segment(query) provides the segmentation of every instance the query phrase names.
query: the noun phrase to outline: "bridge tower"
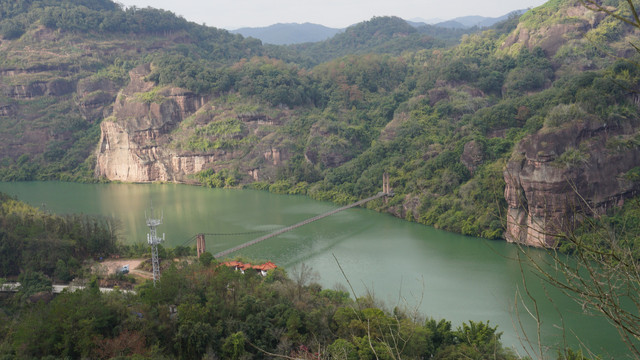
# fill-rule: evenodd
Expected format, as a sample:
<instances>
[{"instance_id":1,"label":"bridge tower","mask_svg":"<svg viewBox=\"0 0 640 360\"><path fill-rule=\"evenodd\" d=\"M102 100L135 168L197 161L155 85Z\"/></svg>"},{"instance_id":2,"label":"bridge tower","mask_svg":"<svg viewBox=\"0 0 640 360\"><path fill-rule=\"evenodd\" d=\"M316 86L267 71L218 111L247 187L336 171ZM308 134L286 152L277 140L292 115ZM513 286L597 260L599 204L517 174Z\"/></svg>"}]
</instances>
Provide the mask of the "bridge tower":
<instances>
[{"instance_id":1,"label":"bridge tower","mask_svg":"<svg viewBox=\"0 0 640 360\"><path fill-rule=\"evenodd\" d=\"M149 232L147 235L147 239L148 243L151 247L152 259L153 272L153 276L154 286L160 277L160 272L158 252L158 245L164 241L165 234L163 232L163 237L161 238L158 237L156 228L163 223L163 213L160 218L154 218L153 213L153 208L152 206L148 217L145 211L146 224L149 228Z\"/></svg>"},{"instance_id":2,"label":"bridge tower","mask_svg":"<svg viewBox=\"0 0 640 360\"><path fill-rule=\"evenodd\" d=\"M382 192L387 195L392 195L392 191L389 182L389 174L385 172L383 175L383 188Z\"/></svg>"},{"instance_id":3,"label":"bridge tower","mask_svg":"<svg viewBox=\"0 0 640 360\"><path fill-rule=\"evenodd\" d=\"M205 235L203 234L198 234L196 240L196 247L197 253L198 259L202 253L203 254L206 250L205 241Z\"/></svg>"}]
</instances>

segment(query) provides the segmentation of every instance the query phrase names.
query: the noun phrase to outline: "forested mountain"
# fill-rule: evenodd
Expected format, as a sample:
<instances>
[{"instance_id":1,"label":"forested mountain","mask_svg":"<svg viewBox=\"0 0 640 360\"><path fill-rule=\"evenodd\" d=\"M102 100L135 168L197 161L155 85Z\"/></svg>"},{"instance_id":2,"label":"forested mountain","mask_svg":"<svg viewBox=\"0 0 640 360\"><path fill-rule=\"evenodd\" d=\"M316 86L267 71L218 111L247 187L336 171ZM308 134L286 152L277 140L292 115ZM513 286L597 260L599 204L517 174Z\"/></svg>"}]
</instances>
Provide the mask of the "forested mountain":
<instances>
[{"instance_id":1,"label":"forested mountain","mask_svg":"<svg viewBox=\"0 0 640 360\"><path fill-rule=\"evenodd\" d=\"M520 158L560 178L569 176L587 187L593 206L604 207L635 194L637 184L631 175L615 184L600 179L603 172L614 172L622 178L638 165L631 160L637 147L633 141L638 110L634 93L639 74L635 66L619 58L636 56L628 41L637 35L633 28L604 13L590 11L574 0L555 0L483 32L465 36L452 48L395 17L378 17L352 27L324 42L290 46L262 46L259 41L191 23L163 10L131 8L125 10L110 1L1 1L0 5L2 40L0 47L0 155L3 165L0 174L4 180L51 179L200 182L210 186L250 186L282 193L301 193L320 199L345 203L379 192L383 172L389 172L396 195L389 203L373 202L368 206L414 221L465 234L493 238L521 239L524 235L506 226L506 218L517 224L533 219L517 211L519 193L530 203L534 181L523 176L532 170L516 166ZM572 139L558 135L570 127L582 135ZM562 190L544 190L559 203ZM505 183L505 169L515 171L516 179ZM613 135L620 143L618 152L611 152ZM602 167L604 163L625 164L613 169ZM567 214L569 208L555 207L557 214Z\"/></svg>"},{"instance_id":2,"label":"forested mountain","mask_svg":"<svg viewBox=\"0 0 640 360\"><path fill-rule=\"evenodd\" d=\"M596 245L597 255L610 254L612 244L631 256L630 268L637 281L640 151L638 30L612 15L634 19L625 0L604 0L604 11L591 11L578 0L555 0L476 33L437 37L432 26L418 29L395 17L375 17L323 42L289 46L264 45L257 40L189 22L166 11L149 8L124 8L111 0L0 0L0 179L200 183L212 187L247 187L285 194L300 194L344 204L379 193L384 173L389 175L394 198L369 202L367 206L405 219L468 235L507 240L537 246L556 245L557 233L572 229L585 219L597 219L576 229L577 238ZM63 294L47 303L33 295L51 284L46 275L62 280L81 271L80 258L108 255L116 244L107 220L78 216L57 218L0 195L0 275L20 277L30 292L21 290L15 301L0 298L0 354L21 358L63 357L80 358L147 357L221 358L268 357L265 352L313 359L319 353L371 358L383 353L395 358L510 358L493 326L473 322L453 331L449 322L417 321L395 308L392 315L377 308L371 299L348 300L347 293L327 290L275 273L264 280L204 264L183 264L164 272L159 287L141 286L137 295L100 295L95 281L85 291ZM594 223L616 229L614 242L608 244L588 226ZM628 278L616 278L613 286L628 284ZM569 252L576 243L560 243ZM615 258L610 268L626 264ZM607 306L611 303L608 291L602 298ZM568 351L565 358L582 358Z\"/></svg>"},{"instance_id":3,"label":"forested mountain","mask_svg":"<svg viewBox=\"0 0 640 360\"><path fill-rule=\"evenodd\" d=\"M443 42L428 36L422 35L413 27L403 20L397 17L375 17L370 20L351 26L341 33L323 42L293 45L288 47L295 53L312 60L314 65L347 55L354 54L383 53L398 55L405 51L412 51L444 45Z\"/></svg>"},{"instance_id":4,"label":"forested mountain","mask_svg":"<svg viewBox=\"0 0 640 360\"><path fill-rule=\"evenodd\" d=\"M284 24L279 23L265 27L259 27L253 28L247 27L229 31L232 33L255 38L260 40L265 44L286 45L316 42L328 40L346 29L329 28L321 25L307 23L301 24L294 23ZM478 16L471 16L461 17L433 24L426 24L422 22L405 21L410 25L418 29L420 33L431 36L439 40L453 39L457 42L462 35L479 31L479 29L486 28L514 17L522 15L527 10L518 10L506 15L494 18ZM356 24L351 31L362 31L363 24ZM375 24L376 27L391 27L396 26L389 21L389 24ZM339 40L325 47L341 46ZM375 34L367 34L365 29L365 36L372 36ZM399 29L401 33L407 29Z\"/></svg>"}]
</instances>

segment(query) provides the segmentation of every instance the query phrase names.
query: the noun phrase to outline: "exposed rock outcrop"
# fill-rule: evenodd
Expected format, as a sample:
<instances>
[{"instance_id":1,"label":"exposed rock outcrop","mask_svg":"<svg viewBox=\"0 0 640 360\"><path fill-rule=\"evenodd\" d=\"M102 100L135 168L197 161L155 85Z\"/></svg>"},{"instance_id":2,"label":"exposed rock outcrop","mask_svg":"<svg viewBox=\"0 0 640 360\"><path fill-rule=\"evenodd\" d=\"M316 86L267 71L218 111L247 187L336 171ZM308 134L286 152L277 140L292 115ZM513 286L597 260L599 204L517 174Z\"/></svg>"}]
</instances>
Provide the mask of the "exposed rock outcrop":
<instances>
[{"instance_id":1,"label":"exposed rock outcrop","mask_svg":"<svg viewBox=\"0 0 640 360\"><path fill-rule=\"evenodd\" d=\"M210 154L179 154L164 146L170 140L166 137L182 120L196 111L205 103L205 99L186 90L177 88L160 89L156 95L143 96L154 88L154 84L143 79L150 73L150 66L146 65L133 69L130 73L131 80L128 86L120 92L113 106L113 115L101 123L101 137L97 155L96 176L103 177L113 180L132 182L171 181L187 181L187 175L201 171L207 163L211 162L215 156Z\"/></svg>"},{"instance_id":2,"label":"exposed rock outcrop","mask_svg":"<svg viewBox=\"0 0 640 360\"><path fill-rule=\"evenodd\" d=\"M638 127L630 122L606 123L599 121L583 121L567 125L560 129L544 129L522 140L515 150L504 173L506 184L505 195L508 205L506 240L533 246L552 246L556 243L558 234L572 229L582 216L593 216L601 213L611 206L621 205L626 199L635 195L639 188L638 184L625 179L624 174L631 169L640 165L640 149L633 140L637 135Z\"/></svg>"},{"instance_id":3,"label":"exposed rock outcrop","mask_svg":"<svg viewBox=\"0 0 640 360\"><path fill-rule=\"evenodd\" d=\"M501 48L506 49L514 46L528 48L530 51L536 47L542 48L548 55L553 56L558 50L563 45L572 39L581 38L584 33L597 26L607 15L602 12L595 12L590 10L578 2L576 5L563 8L559 12L552 14L541 14L535 13L527 15L533 17L537 16L542 19L549 19L552 15L560 19L571 19L571 21L550 21L534 28L529 28L526 23L519 23L517 28L504 41ZM545 11L546 9L541 8L536 11Z\"/></svg>"},{"instance_id":4,"label":"exposed rock outcrop","mask_svg":"<svg viewBox=\"0 0 640 360\"><path fill-rule=\"evenodd\" d=\"M109 179L130 182L152 182L156 181L195 182L194 174L210 169L216 172L225 169L249 175L248 179L267 181L274 179L278 171L291 156L291 142L273 132L272 126L279 126L287 115L286 111L271 112L269 116L262 111L238 112L232 105L199 96L188 90L174 87L160 87L144 79L151 71L151 65L144 65L130 71L130 84L118 93L109 116L101 123L102 134L98 149L95 175ZM95 110L90 107L92 96L104 93L108 94L109 84L95 84L83 81L79 86L79 93L85 94L82 98L88 114L95 114ZM109 110L103 101L96 101L96 109Z\"/></svg>"},{"instance_id":5,"label":"exposed rock outcrop","mask_svg":"<svg viewBox=\"0 0 640 360\"><path fill-rule=\"evenodd\" d=\"M411 221L416 219L413 217L419 214L419 209L421 205L421 201L419 195L406 194L403 201L395 205L388 207L387 211L396 217L406 219Z\"/></svg>"},{"instance_id":6,"label":"exposed rock outcrop","mask_svg":"<svg viewBox=\"0 0 640 360\"><path fill-rule=\"evenodd\" d=\"M48 82L42 81L35 81L25 85L20 85L4 86L2 93L9 98L27 100L46 95L55 96L60 96L72 93L75 89L75 85L73 82L63 79L56 79Z\"/></svg>"},{"instance_id":7,"label":"exposed rock outcrop","mask_svg":"<svg viewBox=\"0 0 640 360\"><path fill-rule=\"evenodd\" d=\"M119 88L113 81L103 78L86 78L78 82L77 87L77 105L84 118L90 121L94 121L99 119L108 117L111 113L108 111L116 98Z\"/></svg>"},{"instance_id":8,"label":"exposed rock outcrop","mask_svg":"<svg viewBox=\"0 0 640 360\"><path fill-rule=\"evenodd\" d=\"M465 144L463 151L460 158L461 163L473 174L480 164L481 165L484 159L484 150L482 144L481 144L474 140L473 140Z\"/></svg>"}]
</instances>

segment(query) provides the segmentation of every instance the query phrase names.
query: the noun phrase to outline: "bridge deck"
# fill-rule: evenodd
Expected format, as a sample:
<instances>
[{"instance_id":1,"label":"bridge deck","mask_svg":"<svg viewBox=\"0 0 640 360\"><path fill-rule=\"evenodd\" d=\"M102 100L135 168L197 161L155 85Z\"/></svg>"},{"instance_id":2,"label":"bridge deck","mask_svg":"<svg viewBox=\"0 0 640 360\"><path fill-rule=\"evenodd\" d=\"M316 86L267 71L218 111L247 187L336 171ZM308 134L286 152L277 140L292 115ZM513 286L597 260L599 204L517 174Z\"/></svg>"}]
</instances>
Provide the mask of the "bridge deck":
<instances>
[{"instance_id":1,"label":"bridge deck","mask_svg":"<svg viewBox=\"0 0 640 360\"><path fill-rule=\"evenodd\" d=\"M386 196L391 195L384 192L381 192L376 195L359 201L354 203L328 212L308 219L288 227L279 230L261 237L242 244L227 250L218 253L214 255L214 258L220 258L234 252L268 239L274 237L302 226L321 219L351 208L362 205L370 201Z\"/></svg>"}]
</instances>

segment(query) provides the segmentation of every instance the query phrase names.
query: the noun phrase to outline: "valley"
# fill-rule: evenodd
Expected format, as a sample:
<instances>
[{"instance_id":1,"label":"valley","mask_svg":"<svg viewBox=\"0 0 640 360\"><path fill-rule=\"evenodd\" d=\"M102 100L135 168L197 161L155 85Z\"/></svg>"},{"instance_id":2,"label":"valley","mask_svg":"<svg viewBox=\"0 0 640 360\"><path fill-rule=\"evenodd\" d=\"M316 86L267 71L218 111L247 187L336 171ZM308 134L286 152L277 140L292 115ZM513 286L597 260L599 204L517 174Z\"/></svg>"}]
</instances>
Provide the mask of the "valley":
<instances>
[{"instance_id":1,"label":"valley","mask_svg":"<svg viewBox=\"0 0 640 360\"><path fill-rule=\"evenodd\" d=\"M564 272L550 274L547 266L537 269L550 286L569 288L586 313L603 313L609 319L621 309L615 300L639 279L619 270L636 267L640 254L640 200L640 156L638 39L640 24L632 1L551 0L541 6L507 16L485 28L418 27L396 16L378 16L351 26L323 41L276 45L187 20L163 9L127 7L110 0L0 0L0 180L12 184L53 184L70 190L51 189L51 206L59 206L81 186L120 187L120 206L128 207L136 187L171 189L188 184L204 194L260 193L274 203L279 195L303 196L304 201L340 206L375 197L383 186L383 174L388 174L395 197L369 201L361 207L395 217L404 226L416 226L424 231L447 231L453 257L488 241L520 259L545 252ZM6 259L1 276L33 276L35 282L70 277L69 266L81 276L82 261L117 250L128 238L117 240L110 221L79 216L59 218L3 197L6 234L0 231L0 255ZM256 288L277 292L293 304L316 289L306 282L290 293L291 280L283 275L275 286L232 280L246 289L248 302ZM224 347L212 315L199 338L226 356L251 328L225 334ZM334 241L310 250L296 260L286 259L287 246L275 252L288 265L297 265L322 253L321 270L333 267L324 259L342 236L336 233ZM200 275L213 280L218 271L205 264L188 264L171 272L181 279ZM203 307L205 299L185 299L148 289L145 300L163 298L141 313L172 301ZM294 355L292 344L311 344L293 331L286 337L275 336L267 347L275 352L276 343ZM207 347L189 353L186 334L181 348L157 350L178 357L203 357ZM428 355L455 358L460 342L430 348ZM111 201L102 194L88 200L102 216L116 210L99 207ZM622 330L629 350L637 356L637 335ZM95 355L97 340L70 357ZM192 213L187 204L181 204L175 217L182 219ZM581 280L584 273L592 274L586 285L606 283L583 291ZM0 315L8 318L21 312L21 303ZM252 206L269 213L272 204L262 201ZM325 302L331 307L347 300L337 296ZM106 343L125 333L108 334L101 328ZM149 341L168 335L149 330ZM395 241L394 229L379 244ZM430 260L456 273L441 262L442 253ZM230 306L231 292L217 299ZM520 274L517 265L509 264L510 274ZM482 346L495 345L500 336L489 339ZM138 239L137 224L126 225ZM614 317L613 323L624 324L631 319ZM364 354L364 343L349 343ZM561 358L573 358L568 345ZM503 337L511 345L516 343L512 334ZM281 218L271 221L279 225L291 225ZM49 219L60 226L47 231ZM186 230L175 237L194 235ZM364 240L353 246L366 249ZM37 207L39 199L25 200ZM513 276L496 288L515 281ZM84 212L82 205L69 211ZM395 249L407 251L404 242ZM369 255L372 260L388 253ZM233 201L225 195L218 201Z\"/></svg>"},{"instance_id":2,"label":"valley","mask_svg":"<svg viewBox=\"0 0 640 360\"><path fill-rule=\"evenodd\" d=\"M5 180L166 181L197 183L217 187L247 186L282 193L296 193L344 204L372 195L379 189L382 172L389 172L397 200L376 208L402 218L462 234L538 244L538 240L526 240L516 229L548 216L539 212L531 218L511 210L520 207L513 194L531 195L529 180L517 173L518 147L537 148L546 138L563 141L540 160L537 153L526 155L527 161L549 162L558 175L580 185L590 181L583 172L588 164L590 177L619 178L635 168L636 163L623 161L615 168L602 168L610 156L634 159L636 148L619 147L617 155L601 155L608 144L636 137L633 115L637 110L634 96L625 91L625 83L632 87L636 71L610 55L630 56L628 40L636 31L579 4L552 3L485 31L465 36L457 46L439 49L438 39L419 33L399 18L377 18L354 26L331 39L308 46L261 47L258 41L174 19L167 12L125 13L124 21L137 16L157 16L164 29L144 29L125 43L116 29L82 38L70 23L34 28L17 39L3 40L2 107L4 115L1 178ZM615 181L574 189L585 195L596 212L634 196L638 184ZM592 136L564 143L564 124L591 129ZM590 148L584 158L605 157L595 164L558 162L571 153ZM567 218L573 205L556 205L547 211ZM543 190L551 204L567 190ZM592 46L595 40L606 41L606 48ZM543 189L555 186L542 179ZM310 59L326 61L313 67ZM568 16L574 19L570 24L560 21Z\"/></svg>"}]
</instances>

